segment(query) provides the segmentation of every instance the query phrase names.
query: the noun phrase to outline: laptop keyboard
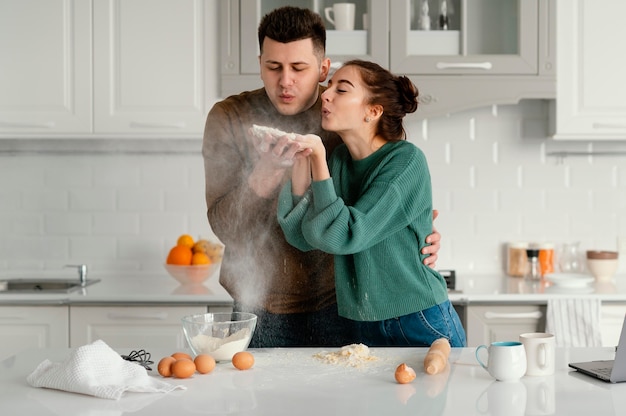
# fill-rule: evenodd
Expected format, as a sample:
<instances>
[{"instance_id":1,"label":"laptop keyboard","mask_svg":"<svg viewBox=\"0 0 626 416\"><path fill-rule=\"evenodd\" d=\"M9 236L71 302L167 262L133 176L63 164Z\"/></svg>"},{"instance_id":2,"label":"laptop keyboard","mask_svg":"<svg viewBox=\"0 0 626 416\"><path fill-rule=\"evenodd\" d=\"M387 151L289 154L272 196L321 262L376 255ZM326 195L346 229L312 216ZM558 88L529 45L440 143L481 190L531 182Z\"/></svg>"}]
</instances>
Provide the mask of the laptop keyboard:
<instances>
[{"instance_id":1,"label":"laptop keyboard","mask_svg":"<svg viewBox=\"0 0 626 416\"><path fill-rule=\"evenodd\" d=\"M608 378L610 378L612 369L610 368L598 368L594 370L597 372L597 373L607 377Z\"/></svg>"}]
</instances>

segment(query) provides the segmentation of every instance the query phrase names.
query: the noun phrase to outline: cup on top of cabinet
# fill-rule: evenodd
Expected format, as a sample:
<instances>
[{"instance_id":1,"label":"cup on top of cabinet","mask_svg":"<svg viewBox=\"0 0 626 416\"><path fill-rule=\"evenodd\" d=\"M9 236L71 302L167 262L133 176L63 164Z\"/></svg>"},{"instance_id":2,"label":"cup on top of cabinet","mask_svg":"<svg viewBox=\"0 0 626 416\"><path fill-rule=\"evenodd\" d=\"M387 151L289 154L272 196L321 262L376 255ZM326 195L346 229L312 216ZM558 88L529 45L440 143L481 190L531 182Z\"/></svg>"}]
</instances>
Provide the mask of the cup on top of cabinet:
<instances>
[{"instance_id":1,"label":"cup on top of cabinet","mask_svg":"<svg viewBox=\"0 0 626 416\"><path fill-rule=\"evenodd\" d=\"M324 10L326 19L335 26L335 30L342 31L350 31L354 30L355 18L355 3L336 3L331 7L326 7Z\"/></svg>"},{"instance_id":2,"label":"cup on top of cabinet","mask_svg":"<svg viewBox=\"0 0 626 416\"><path fill-rule=\"evenodd\" d=\"M519 336L519 340L523 344L526 354L527 363L526 376L544 376L554 374L555 368L555 337L553 334L537 332L538 333L524 333Z\"/></svg>"}]
</instances>

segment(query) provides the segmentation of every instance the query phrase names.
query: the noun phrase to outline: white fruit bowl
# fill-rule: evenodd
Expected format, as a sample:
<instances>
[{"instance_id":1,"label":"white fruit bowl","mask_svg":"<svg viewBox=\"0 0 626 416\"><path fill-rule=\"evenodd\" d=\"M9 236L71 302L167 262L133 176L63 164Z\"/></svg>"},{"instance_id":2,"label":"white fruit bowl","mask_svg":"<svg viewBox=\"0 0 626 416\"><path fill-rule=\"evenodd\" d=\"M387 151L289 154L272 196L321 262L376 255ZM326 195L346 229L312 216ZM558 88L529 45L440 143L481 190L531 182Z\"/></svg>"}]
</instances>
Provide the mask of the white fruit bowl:
<instances>
[{"instance_id":1,"label":"white fruit bowl","mask_svg":"<svg viewBox=\"0 0 626 416\"><path fill-rule=\"evenodd\" d=\"M207 280L215 274L219 268L220 263L213 263L215 264L203 265L192 265L186 266L166 264L164 266L169 274L182 285L194 285L201 284Z\"/></svg>"}]
</instances>

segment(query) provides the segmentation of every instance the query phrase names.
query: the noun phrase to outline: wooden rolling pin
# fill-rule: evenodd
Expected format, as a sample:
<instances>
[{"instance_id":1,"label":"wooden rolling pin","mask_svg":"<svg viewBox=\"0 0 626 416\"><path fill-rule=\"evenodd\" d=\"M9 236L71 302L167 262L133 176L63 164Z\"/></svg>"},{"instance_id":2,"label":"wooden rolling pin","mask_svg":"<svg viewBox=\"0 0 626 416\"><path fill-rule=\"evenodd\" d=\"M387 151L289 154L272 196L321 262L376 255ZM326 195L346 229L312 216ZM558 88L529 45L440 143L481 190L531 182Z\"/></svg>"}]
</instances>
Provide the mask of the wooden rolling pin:
<instances>
[{"instance_id":1,"label":"wooden rolling pin","mask_svg":"<svg viewBox=\"0 0 626 416\"><path fill-rule=\"evenodd\" d=\"M448 358L451 351L451 347L448 340L445 338L439 338L432 343L424 359L424 369L427 374L432 375L442 372L445 368L448 362Z\"/></svg>"}]
</instances>

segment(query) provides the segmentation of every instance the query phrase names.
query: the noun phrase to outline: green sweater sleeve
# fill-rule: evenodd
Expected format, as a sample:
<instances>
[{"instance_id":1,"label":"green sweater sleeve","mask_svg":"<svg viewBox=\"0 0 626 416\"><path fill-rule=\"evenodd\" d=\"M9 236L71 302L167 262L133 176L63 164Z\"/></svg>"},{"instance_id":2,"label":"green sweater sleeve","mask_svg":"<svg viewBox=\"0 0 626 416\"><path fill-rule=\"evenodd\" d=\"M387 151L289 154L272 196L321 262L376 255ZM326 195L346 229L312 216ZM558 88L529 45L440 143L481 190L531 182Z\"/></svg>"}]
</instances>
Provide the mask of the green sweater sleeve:
<instances>
[{"instance_id":1,"label":"green sweater sleeve","mask_svg":"<svg viewBox=\"0 0 626 416\"><path fill-rule=\"evenodd\" d=\"M417 227L416 232L420 237L419 247L425 245L425 237L432 232L432 206L430 177L424 154L413 146L393 146L380 163L376 164L363 179L363 187L353 204L349 205L336 194L347 195L351 192L350 172L345 169L346 163L339 160L340 156L330 158L332 179L312 183L313 198L310 214L303 216L302 235L311 245L329 253L342 255L358 253L368 249L408 227Z\"/></svg>"}]
</instances>

